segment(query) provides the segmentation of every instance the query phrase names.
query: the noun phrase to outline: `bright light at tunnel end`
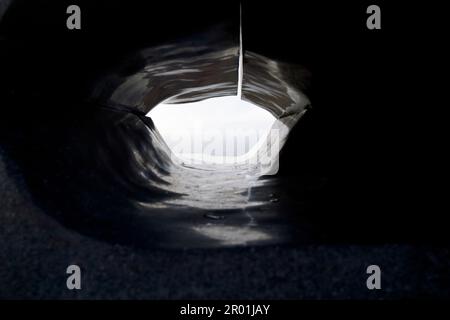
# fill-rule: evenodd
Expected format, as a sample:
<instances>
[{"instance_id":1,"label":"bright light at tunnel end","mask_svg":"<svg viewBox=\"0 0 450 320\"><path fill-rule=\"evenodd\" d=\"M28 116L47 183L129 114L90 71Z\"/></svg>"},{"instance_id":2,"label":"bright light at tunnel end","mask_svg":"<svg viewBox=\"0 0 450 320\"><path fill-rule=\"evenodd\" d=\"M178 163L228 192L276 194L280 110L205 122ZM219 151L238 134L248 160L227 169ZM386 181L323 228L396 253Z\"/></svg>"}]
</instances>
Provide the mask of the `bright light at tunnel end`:
<instances>
[{"instance_id":1,"label":"bright light at tunnel end","mask_svg":"<svg viewBox=\"0 0 450 320\"><path fill-rule=\"evenodd\" d=\"M146 115L152 118L158 131L171 151L173 161L195 166L214 164L215 165L247 165L266 174L275 174L278 169L278 156L281 145L280 139L284 136L286 128L269 112L260 107L241 99L237 95L206 99L198 102L179 104L172 104L160 103Z\"/></svg>"}]
</instances>

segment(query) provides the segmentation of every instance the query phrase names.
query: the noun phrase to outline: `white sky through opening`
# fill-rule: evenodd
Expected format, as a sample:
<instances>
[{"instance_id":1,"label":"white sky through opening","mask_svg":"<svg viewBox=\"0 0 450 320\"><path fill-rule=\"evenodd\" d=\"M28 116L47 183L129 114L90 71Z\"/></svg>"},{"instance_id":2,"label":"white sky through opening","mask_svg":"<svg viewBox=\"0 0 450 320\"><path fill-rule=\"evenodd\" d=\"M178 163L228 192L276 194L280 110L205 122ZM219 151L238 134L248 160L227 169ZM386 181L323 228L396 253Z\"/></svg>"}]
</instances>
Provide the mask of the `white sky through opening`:
<instances>
[{"instance_id":1,"label":"white sky through opening","mask_svg":"<svg viewBox=\"0 0 450 320\"><path fill-rule=\"evenodd\" d=\"M161 103L151 110L148 114L153 120L157 129L162 136L168 146L175 155L184 161L199 160L203 162L220 163L235 163L245 159L245 155L250 154L265 140L275 121L275 117L269 112L260 107L241 99L237 96L226 96L203 100L198 102L179 104L169 104Z\"/></svg>"}]
</instances>

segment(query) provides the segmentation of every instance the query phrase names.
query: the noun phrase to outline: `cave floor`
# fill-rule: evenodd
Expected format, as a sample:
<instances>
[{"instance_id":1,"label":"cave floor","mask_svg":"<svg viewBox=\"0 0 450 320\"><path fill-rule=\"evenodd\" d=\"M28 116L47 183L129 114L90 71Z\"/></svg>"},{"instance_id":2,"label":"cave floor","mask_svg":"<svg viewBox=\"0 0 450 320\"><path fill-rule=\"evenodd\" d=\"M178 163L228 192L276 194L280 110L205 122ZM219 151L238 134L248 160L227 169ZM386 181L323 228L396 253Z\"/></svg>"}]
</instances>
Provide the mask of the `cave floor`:
<instances>
[{"instance_id":1,"label":"cave floor","mask_svg":"<svg viewBox=\"0 0 450 320\"><path fill-rule=\"evenodd\" d=\"M97 240L80 234L59 224L35 206L20 177L6 172L3 160L0 164L0 202L2 206L0 240L2 244L0 251L1 266L0 271L0 297L10 299L24 298L35 299L97 299L101 298L116 299L328 299L367 298L371 299L422 298L449 296L447 272L449 265L449 251L445 247L401 244L356 245L348 244L316 244L297 241L272 243L256 246L248 239L246 244L241 244L203 248L137 248ZM376 292L366 290L366 267L371 264L381 265L383 272L383 289ZM73 292L65 289L66 269L69 264L79 264L82 270L82 290ZM220 213L214 212L208 217L201 215L200 219L205 227L204 235L214 239L214 226L237 223L238 219L217 217ZM263 188L256 188L252 198L258 202L269 194L267 211L271 211L284 202L283 195L274 195ZM264 226L264 213L255 206L248 214ZM241 228L254 228L251 218L246 214L239 214L243 222ZM225 237L217 239L218 243L230 240Z\"/></svg>"}]
</instances>

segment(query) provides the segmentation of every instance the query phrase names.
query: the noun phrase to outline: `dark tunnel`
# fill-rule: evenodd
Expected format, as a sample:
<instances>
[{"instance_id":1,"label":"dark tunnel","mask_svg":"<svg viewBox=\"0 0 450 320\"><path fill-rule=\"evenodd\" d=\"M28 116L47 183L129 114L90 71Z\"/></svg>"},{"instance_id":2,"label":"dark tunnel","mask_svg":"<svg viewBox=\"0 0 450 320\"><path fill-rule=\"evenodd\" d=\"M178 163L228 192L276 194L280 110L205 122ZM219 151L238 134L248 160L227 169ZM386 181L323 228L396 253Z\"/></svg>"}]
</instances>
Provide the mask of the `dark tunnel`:
<instances>
[{"instance_id":1,"label":"dark tunnel","mask_svg":"<svg viewBox=\"0 0 450 320\"><path fill-rule=\"evenodd\" d=\"M412 27L395 17L416 17L412 4L377 1L383 9L381 30L372 31L365 28L366 8L373 1L270 1L0 0L0 298L139 299L367 299L432 297L448 293L448 234L444 211L434 199L445 191L431 177L444 181L430 150L439 141L426 126L423 113L434 113L417 98L432 78L423 76L420 71L433 69L433 60L422 52L435 52L427 44L440 33ZM188 104L222 97L237 97L274 117L271 129L281 133L274 153L274 141L265 136L252 158L258 161L228 165L191 165L175 157L151 113L160 103L187 109L177 122L187 122ZM65 290L67 265L80 265L83 273L83 290ZM366 268L374 263L383 269L383 290L368 290ZM66 8L74 3L81 7L81 30L68 30ZM226 116L242 121L234 111Z\"/></svg>"},{"instance_id":2,"label":"dark tunnel","mask_svg":"<svg viewBox=\"0 0 450 320\"><path fill-rule=\"evenodd\" d=\"M421 220L403 213L401 201L385 206L398 195L399 181L407 174L397 168L400 161L389 124L381 130L378 125L385 117L376 111L389 97L378 89L381 84L394 83L394 77L385 78L391 65L373 60L374 67L368 75L354 58L363 52L371 57L387 54L376 47L379 37L363 37L351 28L359 21L340 21L340 28L328 29L338 18L333 15L334 4L325 12L319 4L301 4L294 10L242 2L243 66L242 98L266 109L290 130L279 157L278 172L274 175L261 174L250 181L240 172L220 172L213 180L236 181L231 189L202 177L212 175L172 163L170 152L151 119L145 116L158 102L183 103L237 94L241 2L233 1L217 4L198 2L180 4L172 11L172 2L140 3L124 7L122 1L78 1L83 8L83 28L73 33L65 27L64 18L54 13L67 7L68 1L12 1L1 22L1 74L2 88L1 147L10 171L18 172L23 178L34 202L49 215L69 228L98 239L135 246L204 247L253 243L369 243L438 241L441 233L419 232L423 227ZM230 233L216 238L192 230L203 229L206 224L215 233ZM357 39L360 47L349 52L346 48ZM357 10L348 4L339 10ZM195 73L177 73L195 68ZM206 191L197 187L210 184Z\"/></svg>"}]
</instances>

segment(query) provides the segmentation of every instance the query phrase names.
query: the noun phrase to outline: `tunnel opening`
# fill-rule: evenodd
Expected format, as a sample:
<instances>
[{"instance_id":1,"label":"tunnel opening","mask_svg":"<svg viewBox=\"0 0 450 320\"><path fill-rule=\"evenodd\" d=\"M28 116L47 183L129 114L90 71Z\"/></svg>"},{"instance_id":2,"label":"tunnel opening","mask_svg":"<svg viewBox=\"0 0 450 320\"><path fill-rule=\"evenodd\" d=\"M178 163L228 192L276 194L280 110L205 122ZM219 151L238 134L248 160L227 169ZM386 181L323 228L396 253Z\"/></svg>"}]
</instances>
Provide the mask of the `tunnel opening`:
<instances>
[{"instance_id":1,"label":"tunnel opening","mask_svg":"<svg viewBox=\"0 0 450 320\"><path fill-rule=\"evenodd\" d=\"M179 160L185 164L201 166L206 164L227 165L233 164L238 165L253 161L256 166L261 159L256 154L270 134L276 120L272 114L259 106L241 99L237 96L225 96L202 100L197 102L181 104L171 104L161 103L152 109L147 114L152 120L174 156L173 162Z\"/></svg>"}]
</instances>

